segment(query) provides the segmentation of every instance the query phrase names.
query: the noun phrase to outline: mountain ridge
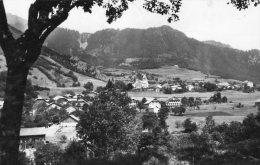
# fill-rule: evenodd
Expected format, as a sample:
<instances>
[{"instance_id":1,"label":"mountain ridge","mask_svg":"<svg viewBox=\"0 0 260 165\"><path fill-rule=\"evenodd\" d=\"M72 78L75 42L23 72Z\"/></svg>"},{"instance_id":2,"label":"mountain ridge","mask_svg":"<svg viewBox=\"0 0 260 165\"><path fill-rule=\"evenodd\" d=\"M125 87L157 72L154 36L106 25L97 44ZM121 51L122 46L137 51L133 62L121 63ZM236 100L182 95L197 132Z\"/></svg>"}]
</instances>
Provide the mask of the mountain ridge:
<instances>
[{"instance_id":1,"label":"mountain ridge","mask_svg":"<svg viewBox=\"0 0 260 165\"><path fill-rule=\"evenodd\" d=\"M98 31L92 34L87 33L84 37L78 31L61 28L57 28L46 41L47 45L59 53L66 55L75 56L85 61L90 65L95 66L101 65L107 67L117 67L122 66L130 68L143 69L159 67L166 65L177 65L184 68L201 71L206 74L211 74L218 75L224 78L230 78L240 80L249 80L257 82L260 82L260 78L258 75L260 71L260 50L253 50L245 51L236 49L217 41L208 41L202 42L195 39L187 37L184 33L174 29L169 26L165 25L160 27L153 27L146 29L138 29L128 28L120 30L116 29L106 29Z\"/></svg>"}]
</instances>

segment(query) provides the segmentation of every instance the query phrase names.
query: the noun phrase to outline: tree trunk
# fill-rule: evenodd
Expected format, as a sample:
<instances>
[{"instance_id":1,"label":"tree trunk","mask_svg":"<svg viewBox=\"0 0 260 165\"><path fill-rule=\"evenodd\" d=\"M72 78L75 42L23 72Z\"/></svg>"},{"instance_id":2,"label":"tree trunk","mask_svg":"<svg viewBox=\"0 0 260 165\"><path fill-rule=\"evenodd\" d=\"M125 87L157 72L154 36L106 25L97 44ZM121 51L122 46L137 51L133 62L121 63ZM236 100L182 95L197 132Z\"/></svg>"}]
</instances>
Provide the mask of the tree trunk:
<instances>
[{"instance_id":1,"label":"tree trunk","mask_svg":"<svg viewBox=\"0 0 260 165\"><path fill-rule=\"evenodd\" d=\"M17 165L18 156L19 148L19 139L21 120L22 112L23 108L24 94L26 87L27 76L29 71L29 67L27 67L24 63L18 62L21 64L13 64L12 66L8 66L8 69L6 83L4 106L0 114L0 165Z\"/></svg>"}]
</instances>

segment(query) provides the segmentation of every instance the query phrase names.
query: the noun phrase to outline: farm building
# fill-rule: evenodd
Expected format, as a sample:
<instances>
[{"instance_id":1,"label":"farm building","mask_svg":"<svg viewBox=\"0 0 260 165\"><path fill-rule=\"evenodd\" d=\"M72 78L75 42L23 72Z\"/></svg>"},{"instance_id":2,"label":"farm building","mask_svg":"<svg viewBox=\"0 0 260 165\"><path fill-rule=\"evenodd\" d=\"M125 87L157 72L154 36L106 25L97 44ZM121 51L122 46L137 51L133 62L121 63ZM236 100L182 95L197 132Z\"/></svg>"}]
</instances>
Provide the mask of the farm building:
<instances>
[{"instance_id":1,"label":"farm building","mask_svg":"<svg viewBox=\"0 0 260 165\"><path fill-rule=\"evenodd\" d=\"M34 128L21 128L20 131L20 149L25 149L33 146L30 145L33 145L35 142L40 141L45 141L46 135L46 128L44 127L36 127Z\"/></svg>"},{"instance_id":2,"label":"farm building","mask_svg":"<svg viewBox=\"0 0 260 165\"><path fill-rule=\"evenodd\" d=\"M166 106L168 106L170 108L178 107L181 106L181 99L180 99L176 97L173 97L169 99L166 101Z\"/></svg>"}]
</instances>

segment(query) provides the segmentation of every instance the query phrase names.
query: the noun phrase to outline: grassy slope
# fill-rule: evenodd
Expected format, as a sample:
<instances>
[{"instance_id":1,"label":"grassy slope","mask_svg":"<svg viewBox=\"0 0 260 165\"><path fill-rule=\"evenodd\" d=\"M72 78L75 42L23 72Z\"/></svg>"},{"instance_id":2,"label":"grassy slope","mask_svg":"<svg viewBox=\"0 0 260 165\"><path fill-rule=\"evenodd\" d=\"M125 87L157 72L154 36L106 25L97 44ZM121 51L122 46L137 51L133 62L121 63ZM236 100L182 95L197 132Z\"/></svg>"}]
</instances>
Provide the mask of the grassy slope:
<instances>
[{"instance_id":1,"label":"grassy slope","mask_svg":"<svg viewBox=\"0 0 260 165\"><path fill-rule=\"evenodd\" d=\"M89 77L75 72L73 73L78 77L78 81L81 83L81 87L72 87L60 88L56 87L56 83L47 78L47 76L36 68L33 68L31 71L32 74L27 77L30 79L31 79L33 84L36 85L44 87L47 87L51 89L50 94L60 94L62 91L67 90L72 90L78 92L80 92L84 90L83 85L87 82L92 82L94 85L94 87L100 86L104 86L105 84L105 82ZM4 55L0 53L0 71L3 71L7 69L6 67ZM50 58L49 57L41 56L45 59L58 66L60 66L63 71L67 72L71 71L70 70L64 67ZM69 78L62 75L61 75L63 78L65 82ZM43 95L45 95L44 92Z\"/></svg>"},{"instance_id":2,"label":"grassy slope","mask_svg":"<svg viewBox=\"0 0 260 165\"><path fill-rule=\"evenodd\" d=\"M190 69L181 68L174 66L163 66L163 67L156 69L146 69L142 71L144 71L153 74L158 74L162 76L160 79L164 79L167 78L172 79L174 76L174 78L178 77L182 80L191 80L194 78L199 78L204 79L206 75L206 74L203 73L199 71L189 70ZM210 75L210 78L206 78L205 81L209 81L211 82L215 81L216 77L219 77L215 75ZM230 79L226 79L218 78L219 81L236 81L238 80Z\"/></svg>"}]
</instances>

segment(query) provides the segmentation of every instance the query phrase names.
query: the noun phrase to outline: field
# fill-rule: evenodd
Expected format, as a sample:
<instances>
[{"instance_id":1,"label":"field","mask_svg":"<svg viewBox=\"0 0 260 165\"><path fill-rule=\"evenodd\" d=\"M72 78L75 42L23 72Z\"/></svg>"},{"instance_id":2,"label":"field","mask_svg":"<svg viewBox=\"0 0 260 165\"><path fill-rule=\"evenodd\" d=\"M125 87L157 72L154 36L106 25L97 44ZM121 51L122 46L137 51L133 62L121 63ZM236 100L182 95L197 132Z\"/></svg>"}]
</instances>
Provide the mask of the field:
<instances>
[{"instance_id":1,"label":"field","mask_svg":"<svg viewBox=\"0 0 260 165\"><path fill-rule=\"evenodd\" d=\"M226 81L231 82L236 81L238 80L228 79L222 79L215 75L209 75L207 79L206 77L207 75L199 71L196 71L183 68L179 68L178 66L163 66L163 67L155 69L146 69L141 71L143 71L152 74L160 75L159 80L171 79L174 78L178 77L182 80L186 80L189 81L193 79L205 79L205 81L207 81L212 82L216 80L216 78L220 81Z\"/></svg>"},{"instance_id":2,"label":"field","mask_svg":"<svg viewBox=\"0 0 260 165\"><path fill-rule=\"evenodd\" d=\"M197 92L187 92L179 94L165 94L161 92L159 93L152 91L147 91L145 92L128 92L128 95L132 97L148 97L163 98L167 99L168 98L173 97L173 96L182 98L183 97L198 97L206 99L211 98L209 97L213 96L214 92L201 92L203 93ZM221 94L222 96L226 96L228 99L228 101L232 101L232 102L236 103L240 102L253 104L256 100L260 98L260 92L256 91L255 93L244 93L240 91L228 90L224 91L222 91Z\"/></svg>"},{"instance_id":3,"label":"field","mask_svg":"<svg viewBox=\"0 0 260 165\"><path fill-rule=\"evenodd\" d=\"M256 100L260 98L260 92L250 93L244 93L240 91L233 91L229 90L221 92L222 96L226 96L228 99L228 103L217 104L201 105L199 110L187 109L185 115L181 116L175 116L171 113L168 118L167 122L169 126L169 130L172 134L172 132L178 132L182 130L182 128L176 128L176 123L182 123L185 119L189 118L193 121L202 126L207 116L211 115L217 123L236 121L242 122L243 120L248 114L257 112L257 108L254 105ZM212 96L215 92L207 92L203 93L193 92L189 92L181 94L172 94L170 95L161 93L151 92L128 92L129 96L134 97L155 97L159 99L166 100L166 99L174 96L177 97L200 97L203 99L207 99ZM245 106L241 108L232 108L239 103Z\"/></svg>"}]
</instances>

